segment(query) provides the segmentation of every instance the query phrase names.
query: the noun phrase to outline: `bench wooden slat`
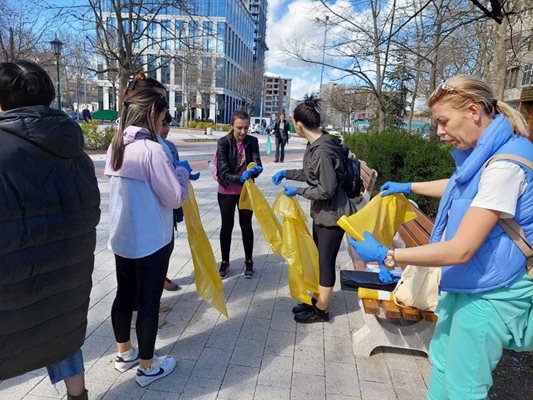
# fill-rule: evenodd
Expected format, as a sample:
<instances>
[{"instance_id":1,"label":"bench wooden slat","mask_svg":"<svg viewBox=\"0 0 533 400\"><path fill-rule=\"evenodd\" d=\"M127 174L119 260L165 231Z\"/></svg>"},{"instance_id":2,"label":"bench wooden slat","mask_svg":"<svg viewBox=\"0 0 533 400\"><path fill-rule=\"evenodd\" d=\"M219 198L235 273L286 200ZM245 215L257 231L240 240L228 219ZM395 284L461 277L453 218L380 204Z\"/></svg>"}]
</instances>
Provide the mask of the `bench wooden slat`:
<instances>
[{"instance_id":1,"label":"bench wooden slat","mask_svg":"<svg viewBox=\"0 0 533 400\"><path fill-rule=\"evenodd\" d=\"M435 323L438 321L438 318L433 312L429 311L421 311L422 317L423 315L424 320Z\"/></svg>"},{"instance_id":2,"label":"bench wooden slat","mask_svg":"<svg viewBox=\"0 0 533 400\"><path fill-rule=\"evenodd\" d=\"M405 307L400 307L401 313L404 319L407 320L414 321L418 321L422 319L422 315L418 309L412 307L404 306Z\"/></svg>"},{"instance_id":3,"label":"bench wooden slat","mask_svg":"<svg viewBox=\"0 0 533 400\"><path fill-rule=\"evenodd\" d=\"M401 317L401 313L400 309L394 302L382 300L381 302L380 300L381 307L383 308L384 312L386 318L399 318Z\"/></svg>"},{"instance_id":4,"label":"bench wooden slat","mask_svg":"<svg viewBox=\"0 0 533 400\"><path fill-rule=\"evenodd\" d=\"M364 307L365 313L370 314L379 315L380 311L379 306L377 300L364 298L365 299L361 299Z\"/></svg>"}]
</instances>

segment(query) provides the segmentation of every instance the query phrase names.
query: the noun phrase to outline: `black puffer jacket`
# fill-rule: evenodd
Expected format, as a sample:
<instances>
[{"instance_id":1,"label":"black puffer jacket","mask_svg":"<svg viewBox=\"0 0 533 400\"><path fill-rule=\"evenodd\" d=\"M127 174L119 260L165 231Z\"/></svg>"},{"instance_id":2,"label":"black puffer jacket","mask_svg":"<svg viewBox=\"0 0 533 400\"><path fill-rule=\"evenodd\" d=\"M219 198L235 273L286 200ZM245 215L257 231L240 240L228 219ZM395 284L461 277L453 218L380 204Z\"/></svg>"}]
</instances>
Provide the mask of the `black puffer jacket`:
<instances>
[{"instance_id":1,"label":"black puffer jacket","mask_svg":"<svg viewBox=\"0 0 533 400\"><path fill-rule=\"evenodd\" d=\"M240 176L237 172L237 168L239 164L239 155L237 149L237 143L234 136L231 132L218 140L217 151L217 175L219 184L225 188L229 186L230 183L242 184L240 181ZM245 165L247 165L251 162L255 162L258 166L262 166L257 138L249 135L246 135L243 142L245 150ZM255 174L254 177L256 177L260 174Z\"/></svg>"},{"instance_id":2,"label":"black puffer jacket","mask_svg":"<svg viewBox=\"0 0 533 400\"><path fill-rule=\"evenodd\" d=\"M314 223L318 225L329 226L337 226L336 222L342 215L350 215L356 212L356 204L354 200L349 198L339 182L344 175L344 161L348 157L349 149L341 143L339 138L323 133L320 137L307 147L303 161L303 169L286 171L286 179L308 182L309 187L298 187L297 192L304 197L311 200L311 208L310 213Z\"/></svg>"},{"instance_id":3,"label":"black puffer jacket","mask_svg":"<svg viewBox=\"0 0 533 400\"><path fill-rule=\"evenodd\" d=\"M93 271L96 229L100 216L100 197L92 160L82 151L83 139L79 125L62 112L43 106L17 108L0 114L0 381L61 360L76 350L83 344L86 332L89 297L92 285L91 275Z\"/></svg>"}]
</instances>

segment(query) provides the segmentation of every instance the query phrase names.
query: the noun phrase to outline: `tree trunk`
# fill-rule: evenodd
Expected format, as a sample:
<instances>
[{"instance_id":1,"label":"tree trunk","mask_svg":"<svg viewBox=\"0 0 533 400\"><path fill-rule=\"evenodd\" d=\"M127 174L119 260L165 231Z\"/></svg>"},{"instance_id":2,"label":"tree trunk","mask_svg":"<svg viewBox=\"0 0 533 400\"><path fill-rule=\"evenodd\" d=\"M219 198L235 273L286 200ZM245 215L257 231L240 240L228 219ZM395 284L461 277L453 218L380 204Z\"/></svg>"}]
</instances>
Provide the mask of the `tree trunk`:
<instances>
[{"instance_id":1,"label":"tree trunk","mask_svg":"<svg viewBox=\"0 0 533 400\"><path fill-rule=\"evenodd\" d=\"M493 86L494 92L496 98L502 100L504 95L505 83L505 77L507 65L506 64L506 53L505 44L507 36L508 21L506 17L497 28L497 34L496 45L494 49L494 54L496 62L495 69L494 82Z\"/></svg>"}]
</instances>

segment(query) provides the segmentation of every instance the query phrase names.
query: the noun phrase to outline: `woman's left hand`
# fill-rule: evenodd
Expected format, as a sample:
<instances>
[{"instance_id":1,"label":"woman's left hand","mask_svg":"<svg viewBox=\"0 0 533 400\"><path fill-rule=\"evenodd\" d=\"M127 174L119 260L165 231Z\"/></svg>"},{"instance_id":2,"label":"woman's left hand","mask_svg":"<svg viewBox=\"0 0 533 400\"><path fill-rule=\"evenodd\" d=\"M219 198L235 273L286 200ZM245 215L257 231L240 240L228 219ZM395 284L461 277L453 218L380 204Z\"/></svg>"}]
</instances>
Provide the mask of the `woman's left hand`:
<instances>
[{"instance_id":1,"label":"woman's left hand","mask_svg":"<svg viewBox=\"0 0 533 400\"><path fill-rule=\"evenodd\" d=\"M297 188L293 186L285 186L284 189L284 194L287 196L292 197L296 195L297 193Z\"/></svg>"},{"instance_id":2,"label":"woman's left hand","mask_svg":"<svg viewBox=\"0 0 533 400\"><path fill-rule=\"evenodd\" d=\"M350 237L348 241L351 246L359 255L363 261L367 262L376 261L382 265L387 255L388 248L380 243L374 238L372 234L365 230L364 235L364 241L357 241L351 237Z\"/></svg>"}]
</instances>

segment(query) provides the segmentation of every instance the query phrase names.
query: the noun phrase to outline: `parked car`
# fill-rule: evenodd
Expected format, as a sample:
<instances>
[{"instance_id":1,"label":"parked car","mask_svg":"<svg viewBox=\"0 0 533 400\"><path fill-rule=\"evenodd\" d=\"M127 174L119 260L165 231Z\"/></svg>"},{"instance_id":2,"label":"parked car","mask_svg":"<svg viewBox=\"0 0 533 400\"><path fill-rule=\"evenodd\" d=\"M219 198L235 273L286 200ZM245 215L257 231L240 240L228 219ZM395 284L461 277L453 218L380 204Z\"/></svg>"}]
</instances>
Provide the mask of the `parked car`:
<instances>
[{"instance_id":1,"label":"parked car","mask_svg":"<svg viewBox=\"0 0 533 400\"><path fill-rule=\"evenodd\" d=\"M176 119L172 118L171 122L168 124L171 126L179 127L180 125L180 124Z\"/></svg>"},{"instance_id":2,"label":"parked car","mask_svg":"<svg viewBox=\"0 0 533 400\"><path fill-rule=\"evenodd\" d=\"M66 112L69 116L71 119L76 120L78 119L78 112L74 111L70 111Z\"/></svg>"}]
</instances>

